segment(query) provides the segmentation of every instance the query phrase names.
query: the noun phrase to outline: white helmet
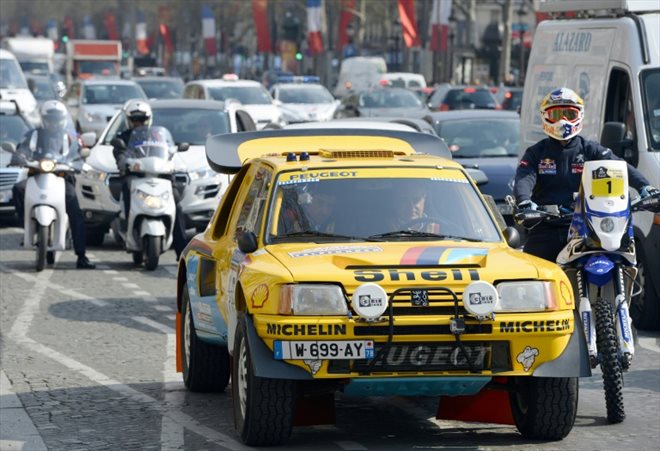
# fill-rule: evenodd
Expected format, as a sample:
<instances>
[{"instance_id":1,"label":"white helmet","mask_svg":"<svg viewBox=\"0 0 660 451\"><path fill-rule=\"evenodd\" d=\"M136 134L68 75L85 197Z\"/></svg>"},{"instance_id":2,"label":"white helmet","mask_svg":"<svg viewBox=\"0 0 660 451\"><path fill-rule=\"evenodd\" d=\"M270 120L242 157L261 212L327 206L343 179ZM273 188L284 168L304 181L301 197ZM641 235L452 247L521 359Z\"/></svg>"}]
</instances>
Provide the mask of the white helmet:
<instances>
[{"instance_id":1,"label":"white helmet","mask_svg":"<svg viewBox=\"0 0 660 451\"><path fill-rule=\"evenodd\" d=\"M568 140L581 132L582 128L582 122L584 115L584 104L582 98L569 88L562 87L554 90L545 96L540 105L540 110L543 126L543 131L550 137L559 140Z\"/></svg>"},{"instance_id":2,"label":"white helmet","mask_svg":"<svg viewBox=\"0 0 660 451\"><path fill-rule=\"evenodd\" d=\"M43 128L49 131L55 132L66 129L65 128L67 117L67 110L63 103L56 100L48 100L43 103L40 109L40 114Z\"/></svg>"},{"instance_id":3,"label":"white helmet","mask_svg":"<svg viewBox=\"0 0 660 451\"><path fill-rule=\"evenodd\" d=\"M140 126L147 126L151 125L152 119L152 110L149 104L143 100L134 99L126 102L123 108L123 110L129 122L130 127L133 128Z\"/></svg>"}]
</instances>

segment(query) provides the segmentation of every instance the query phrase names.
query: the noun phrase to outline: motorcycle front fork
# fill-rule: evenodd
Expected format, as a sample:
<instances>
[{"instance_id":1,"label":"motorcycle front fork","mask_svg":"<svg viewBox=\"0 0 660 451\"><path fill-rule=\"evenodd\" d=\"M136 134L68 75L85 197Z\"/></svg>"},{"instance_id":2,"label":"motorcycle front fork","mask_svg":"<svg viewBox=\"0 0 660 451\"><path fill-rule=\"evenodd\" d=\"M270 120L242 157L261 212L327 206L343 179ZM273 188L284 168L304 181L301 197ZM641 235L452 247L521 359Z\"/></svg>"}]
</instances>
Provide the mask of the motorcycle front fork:
<instances>
[{"instance_id":1,"label":"motorcycle front fork","mask_svg":"<svg viewBox=\"0 0 660 451\"><path fill-rule=\"evenodd\" d=\"M612 275L612 282L614 286L615 297L614 301L615 317L613 319L618 340L622 369L627 370L634 355L634 344L632 330L632 321L629 314L629 306L625 294L625 288L623 276L625 271L621 266L617 264ZM589 287L586 281L582 270L576 271L578 294L580 299L579 308L580 316L587 344L591 367L594 368L599 364L596 342L596 336L594 316L589 298ZM600 295L598 302L610 302L606 299L600 299Z\"/></svg>"}]
</instances>

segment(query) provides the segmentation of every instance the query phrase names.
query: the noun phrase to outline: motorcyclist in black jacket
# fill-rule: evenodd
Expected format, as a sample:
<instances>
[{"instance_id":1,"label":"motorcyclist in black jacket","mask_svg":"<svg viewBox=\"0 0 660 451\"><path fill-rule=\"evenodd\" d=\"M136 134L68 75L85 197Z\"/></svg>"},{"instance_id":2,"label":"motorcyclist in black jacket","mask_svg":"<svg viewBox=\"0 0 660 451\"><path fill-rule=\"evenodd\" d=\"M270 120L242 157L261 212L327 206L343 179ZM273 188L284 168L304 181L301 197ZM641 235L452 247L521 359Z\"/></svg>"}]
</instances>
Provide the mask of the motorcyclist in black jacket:
<instances>
[{"instance_id":1,"label":"motorcyclist in black jacket","mask_svg":"<svg viewBox=\"0 0 660 451\"><path fill-rule=\"evenodd\" d=\"M536 210L539 205L559 205L572 211L573 195L578 191L585 161L600 160L622 160L609 149L596 142L588 140L580 136L584 114L583 100L571 89L563 87L548 93L541 103L540 110L544 132L549 136L526 150L517 168L515 176L514 196L519 210ZM543 222L529 231L524 252L555 262L557 256L566 244L570 221L555 223ZM639 191L642 198L651 195L658 190L650 185L648 181L635 167L628 164L628 176L630 185Z\"/></svg>"}]
</instances>

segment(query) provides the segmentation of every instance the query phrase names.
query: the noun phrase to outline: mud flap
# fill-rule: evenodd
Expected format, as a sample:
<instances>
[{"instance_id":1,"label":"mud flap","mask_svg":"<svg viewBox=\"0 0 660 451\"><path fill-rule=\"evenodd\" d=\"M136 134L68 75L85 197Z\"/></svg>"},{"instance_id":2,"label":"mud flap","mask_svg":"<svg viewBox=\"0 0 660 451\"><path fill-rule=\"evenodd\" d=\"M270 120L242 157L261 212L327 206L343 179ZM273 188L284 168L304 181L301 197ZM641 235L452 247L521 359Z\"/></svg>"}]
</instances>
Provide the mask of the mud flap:
<instances>
[{"instance_id":1,"label":"mud flap","mask_svg":"<svg viewBox=\"0 0 660 451\"><path fill-rule=\"evenodd\" d=\"M510 425L515 425L509 399L509 394L504 383L502 389L492 388L485 388L475 395L465 396L441 396L439 402L436 417L437 419L501 424ZM493 382L498 381L506 380L506 378L493 378Z\"/></svg>"}]
</instances>

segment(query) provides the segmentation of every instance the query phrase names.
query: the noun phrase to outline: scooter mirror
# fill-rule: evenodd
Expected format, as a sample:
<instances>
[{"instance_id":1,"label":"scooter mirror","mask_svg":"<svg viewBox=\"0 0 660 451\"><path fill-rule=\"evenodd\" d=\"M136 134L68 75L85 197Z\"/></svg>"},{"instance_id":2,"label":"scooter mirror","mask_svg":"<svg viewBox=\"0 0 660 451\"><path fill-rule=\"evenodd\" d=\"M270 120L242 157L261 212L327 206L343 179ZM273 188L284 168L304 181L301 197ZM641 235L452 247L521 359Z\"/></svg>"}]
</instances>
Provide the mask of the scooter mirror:
<instances>
[{"instance_id":1,"label":"scooter mirror","mask_svg":"<svg viewBox=\"0 0 660 451\"><path fill-rule=\"evenodd\" d=\"M183 152L188 150L190 146L189 143L185 142L178 144L177 149L178 152Z\"/></svg>"},{"instance_id":2,"label":"scooter mirror","mask_svg":"<svg viewBox=\"0 0 660 451\"><path fill-rule=\"evenodd\" d=\"M80 147L79 153L80 157L84 159L88 157L91 153L91 149L88 147L82 147L81 149Z\"/></svg>"},{"instance_id":3,"label":"scooter mirror","mask_svg":"<svg viewBox=\"0 0 660 451\"><path fill-rule=\"evenodd\" d=\"M96 132L86 132L81 135L81 140L84 146L89 148L93 147L96 143L97 137Z\"/></svg>"},{"instance_id":4,"label":"scooter mirror","mask_svg":"<svg viewBox=\"0 0 660 451\"><path fill-rule=\"evenodd\" d=\"M1 148L5 151L11 153L15 153L16 151L16 146L14 143L10 142L4 142L1 144Z\"/></svg>"}]
</instances>

